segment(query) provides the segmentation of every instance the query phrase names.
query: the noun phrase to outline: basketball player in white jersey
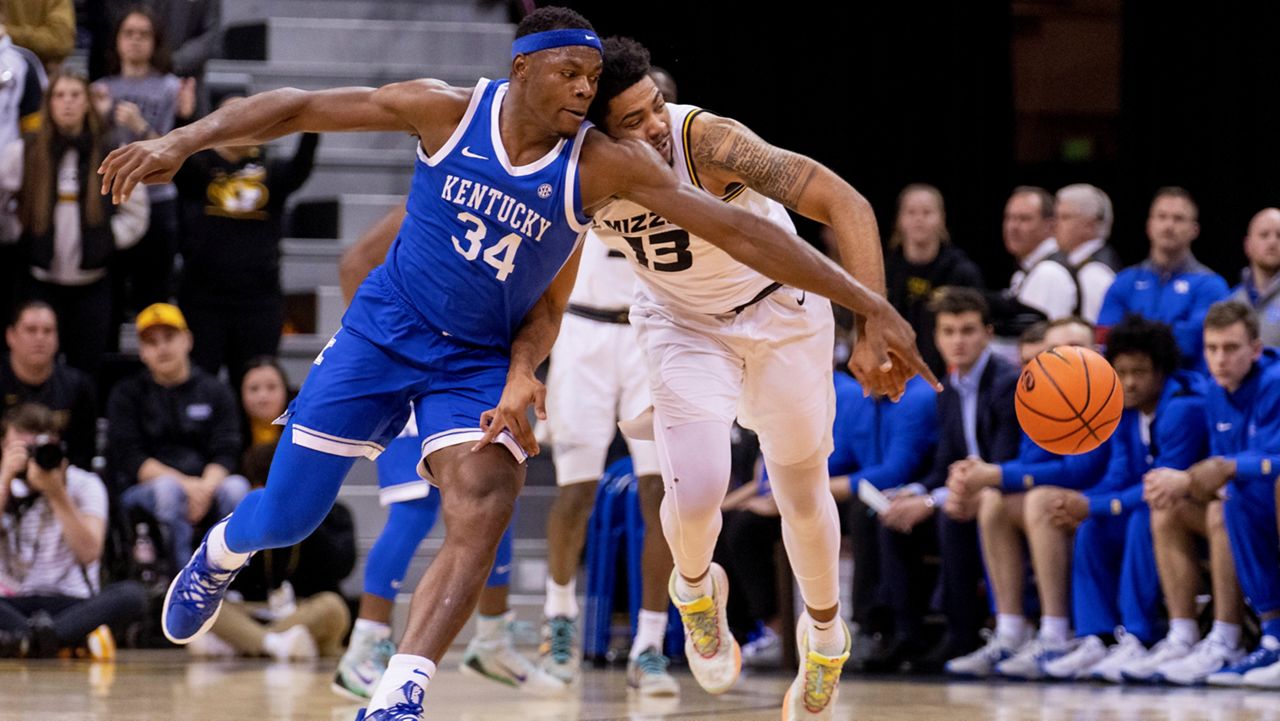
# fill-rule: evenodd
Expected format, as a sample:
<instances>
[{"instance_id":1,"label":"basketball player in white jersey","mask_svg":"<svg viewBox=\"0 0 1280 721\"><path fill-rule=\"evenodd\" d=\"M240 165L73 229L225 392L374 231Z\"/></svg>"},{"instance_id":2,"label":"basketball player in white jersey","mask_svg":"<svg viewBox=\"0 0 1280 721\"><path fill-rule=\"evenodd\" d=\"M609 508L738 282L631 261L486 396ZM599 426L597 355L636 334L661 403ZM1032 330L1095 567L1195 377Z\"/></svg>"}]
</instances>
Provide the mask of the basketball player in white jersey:
<instances>
[{"instance_id":1,"label":"basketball player in white jersey","mask_svg":"<svg viewBox=\"0 0 1280 721\"><path fill-rule=\"evenodd\" d=\"M757 432L782 517L784 542L806 606L797 630L801 666L784 702L783 719L831 719L840 672L850 650L851 637L838 613L839 521L827 474L834 408L830 358L834 329L830 301L777 283L731 258L723 251L632 202L619 200L594 215L594 231L606 244L632 257L638 274L637 293L630 316L648 360L654 408L653 423L665 487L660 519L676 565L669 590L686 626L686 653L694 676L709 693L726 692L737 679L741 657L724 612L728 591L725 572L711 560L721 523L720 506L727 489L730 467L730 429L734 419ZM605 69L589 118L617 139L645 139L669 162L684 181L792 230L787 207L833 228L848 271L873 290L884 292L883 264L877 229L865 201L851 186L813 160L771 146L740 124L693 107L666 103L648 74L648 52L636 41L614 38L605 43Z\"/></svg>"}]
</instances>

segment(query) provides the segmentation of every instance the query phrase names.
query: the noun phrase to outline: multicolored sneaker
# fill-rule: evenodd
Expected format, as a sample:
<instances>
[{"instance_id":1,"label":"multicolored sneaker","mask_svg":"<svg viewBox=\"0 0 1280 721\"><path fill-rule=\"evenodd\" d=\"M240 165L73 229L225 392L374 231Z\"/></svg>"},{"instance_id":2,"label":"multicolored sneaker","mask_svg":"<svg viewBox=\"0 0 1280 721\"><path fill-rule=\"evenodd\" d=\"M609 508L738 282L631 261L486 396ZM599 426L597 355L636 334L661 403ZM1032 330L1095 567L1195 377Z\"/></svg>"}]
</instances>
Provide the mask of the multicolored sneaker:
<instances>
[{"instance_id":1,"label":"multicolored sneaker","mask_svg":"<svg viewBox=\"0 0 1280 721\"><path fill-rule=\"evenodd\" d=\"M629 660L627 667L627 679L628 687L643 696L654 697L673 697L679 695L679 685L675 678L668 672L669 659L654 647L649 647L641 652L637 658Z\"/></svg>"},{"instance_id":2,"label":"multicolored sneaker","mask_svg":"<svg viewBox=\"0 0 1280 721\"><path fill-rule=\"evenodd\" d=\"M215 623L226 591L240 569L225 570L212 565L207 556L207 540L202 542L189 561L174 578L166 594L162 612L162 629L165 636L175 644L184 645L206 633ZM227 523L225 518L220 524Z\"/></svg>"},{"instance_id":3,"label":"multicolored sneaker","mask_svg":"<svg viewBox=\"0 0 1280 721\"><path fill-rule=\"evenodd\" d=\"M711 595L688 601L682 600L676 592L677 572L673 571L669 584L669 594L681 617L685 630L685 655L693 676L707 692L716 695L727 692L735 683L741 670L741 650L729 627L725 609L729 592L727 574L719 564L712 563L708 571L714 589Z\"/></svg>"},{"instance_id":4,"label":"multicolored sneaker","mask_svg":"<svg viewBox=\"0 0 1280 721\"><path fill-rule=\"evenodd\" d=\"M809 632L812 621L807 613L803 613L797 625L796 636L798 653L801 658L799 672L784 697L782 713L782 721L826 721L832 718L838 693L838 685L843 667L852 652L852 634L841 618L840 625L845 637L844 651L839 656L826 656L809 649Z\"/></svg>"},{"instance_id":5,"label":"multicolored sneaker","mask_svg":"<svg viewBox=\"0 0 1280 721\"><path fill-rule=\"evenodd\" d=\"M576 621L566 616L554 616L544 622L541 644L539 648L539 668L567 686L575 684L580 676L582 651L577 641Z\"/></svg>"},{"instance_id":6,"label":"multicolored sneaker","mask_svg":"<svg viewBox=\"0 0 1280 721\"><path fill-rule=\"evenodd\" d=\"M336 694L358 701L368 700L387 667L389 660L396 652L396 644L389 638L379 638L373 634L353 632L348 648L342 657L330 687Z\"/></svg>"},{"instance_id":7,"label":"multicolored sneaker","mask_svg":"<svg viewBox=\"0 0 1280 721\"><path fill-rule=\"evenodd\" d=\"M468 643L460 667L462 673L490 680L540 696L551 697L563 695L569 688L565 683L533 663L515 649L509 629L499 637L488 639L477 636Z\"/></svg>"},{"instance_id":8,"label":"multicolored sneaker","mask_svg":"<svg viewBox=\"0 0 1280 721\"><path fill-rule=\"evenodd\" d=\"M390 705L384 708L371 711L364 709L358 712L355 721L423 721L424 711L422 704L425 697L425 691L423 687L412 681L408 681L387 697Z\"/></svg>"}]
</instances>

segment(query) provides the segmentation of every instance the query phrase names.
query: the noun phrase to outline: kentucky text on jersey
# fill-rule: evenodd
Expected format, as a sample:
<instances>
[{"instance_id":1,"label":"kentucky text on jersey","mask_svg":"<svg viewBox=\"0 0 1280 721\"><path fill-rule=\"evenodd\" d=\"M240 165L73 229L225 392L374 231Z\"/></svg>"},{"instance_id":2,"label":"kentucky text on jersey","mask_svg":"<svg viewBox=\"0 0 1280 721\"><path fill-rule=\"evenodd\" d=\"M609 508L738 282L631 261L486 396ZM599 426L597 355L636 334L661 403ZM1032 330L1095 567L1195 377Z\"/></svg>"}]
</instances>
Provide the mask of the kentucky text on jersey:
<instances>
[{"instance_id":1,"label":"kentucky text on jersey","mask_svg":"<svg viewBox=\"0 0 1280 721\"><path fill-rule=\"evenodd\" d=\"M448 201L480 212L500 225L507 225L528 238L539 241L552 224L538 213L500 190L480 182L462 178L449 174L444 181L441 197Z\"/></svg>"},{"instance_id":2,"label":"kentucky text on jersey","mask_svg":"<svg viewBox=\"0 0 1280 721\"><path fill-rule=\"evenodd\" d=\"M668 225L668 221L662 217L652 212L648 212L627 218L613 220L607 219L601 219L604 225L617 233L625 235L639 233Z\"/></svg>"}]
</instances>

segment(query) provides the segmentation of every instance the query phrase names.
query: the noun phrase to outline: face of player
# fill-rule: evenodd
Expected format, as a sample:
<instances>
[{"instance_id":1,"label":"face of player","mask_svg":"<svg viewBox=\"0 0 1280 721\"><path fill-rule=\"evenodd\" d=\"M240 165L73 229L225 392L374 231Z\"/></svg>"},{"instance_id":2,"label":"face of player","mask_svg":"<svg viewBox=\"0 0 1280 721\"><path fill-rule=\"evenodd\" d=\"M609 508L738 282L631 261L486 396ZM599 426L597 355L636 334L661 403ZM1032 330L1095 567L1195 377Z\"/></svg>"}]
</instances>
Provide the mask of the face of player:
<instances>
[{"instance_id":1,"label":"face of player","mask_svg":"<svg viewBox=\"0 0 1280 721\"><path fill-rule=\"evenodd\" d=\"M927 190L916 190L909 193L903 198L898 212L897 224L905 243L915 245L937 244L941 242L944 225L943 213L935 195Z\"/></svg>"},{"instance_id":2,"label":"face of player","mask_svg":"<svg viewBox=\"0 0 1280 721\"><path fill-rule=\"evenodd\" d=\"M1071 323L1051 328L1046 332L1045 341L1049 349L1060 346L1078 346L1092 348L1094 344L1093 334L1089 327L1079 323Z\"/></svg>"},{"instance_id":3,"label":"face of player","mask_svg":"<svg viewBox=\"0 0 1280 721\"><path fill-rule=\"evenodd\" d=\"M973 367L989 344L993 333L992 327L983 323L981 315L976 310L960 313L938 313L935 322L935 344L947 367L965 373Z\"/></svg>"},{"instance_id":4,"label":"face of player","mask_svg":"<svg viewBox=\"0 0 1280 721\"><path fill-rule=\"evenodd\" d=\"M669 164L673 162L673 145L670 119L664 96L650 77L646 76L612 99L605 120L605 131L612 137L619 139L637 139L651 144Z\"/></svg>"},{"instance_id":5,"label":"face of player","mask_svg":"<svg viewBox=\"0 0 1280 721\"><path fill-rule=\"evenodd\" d=\"M1221 387L1232 392L1237 390L1262 352L1262 345L1259 339L1251 339L1243 322L1238 322L1224 328L1204 328L1204 352L1210 374Z\"/></svg>"},{"instance_id":6,"label":"face of player","mask_svg":"<svg viewBox=\"0 0 1280 721\"><path fill-rule=\"evenodd\" d=\"M1255 215L1250 224L1245 242L1245 253L1251 265L1266 273L1272 274L1280 272L1280 209L1270 208Z\"/></svg>"},{"instance_id":7,"label":"face of player","mask_svg":"<svg viewBox=\"0 0 1280 721\"><path fill-rule=\"evenodd\" d=\"M117 51L123 64L149 64L154 51L154 33L151 21L148 17L139 13L134 13L127 16L121 23L117 37Z\"/></svg>"},{"instance_id":8,"label":"face of player","mask_svg":"<svg viewBox=\"0 0 1280 721\"><path fill-rule=\"evenodd\" d=\"M1156 370L1151 357L1144 353L1123 353L1116 356L1112 363L1120 382L1124 396L1124 407L1128 409L1138 409L1144 412L1153 412L1163 388L1165 377Z\"/></svg>"},{"instance_id":9,"label":"face of player","mask_svg":"<svg viewBox=\"0 0 1280 721\"><path fill-rule=\"evenodd\" d=\"M1099 236L1099 220L1096 214L1076 203L1069 200L1057 201L1055 208L1055 236L1061 248L1065 250L1071 250Z\"/></svg>"},{"instance_id":10,"label":"face of player","mask_svg":"<svg viewBox=\"0 0 1280 721\"><path fill-rule=\"evenodd\" d=\"M1172 259L1179 258L1189 250L1191 244L1198 235L1199 231L1195 210L1191 203L1184 198L1171 196L1162 196L1155 200L1150 209L1146 230L1151 243L1152 254L1158 257Z\"/></svg>"},{"instance_id":11,"label":"face of player","mask_svg":"<svg viewBox=\"0 0 1280 721\"><path fill-rule=\"evenodd\" d=\"M155 380L161 383L184 380L189 372L189 356L191 348L191 333L168 326L154 326L140 334L139 355Z\"/></svg>"},{"instance_id":12,"label":"face of player","mask_svg":"<svg viewBox=\"0 0 1280 721\"><path fill-rule=\"evenodd\" d=\"M63 77L58 79L50 89L50 115L55 125L65 134L75 135L81 133L89 107L89 98L87 86L77 78Z\"/></svg>"},{"instance_id":13,"label":"face of player","mask_svg":"<svg viewBox=\"0 0 1280 721\"><path fill-rule=\"evenodd\" d=\"M55 314L47 308L29 308L22 313L15 324L6 330L6 338L13 361L25 368L46 368L51 367L58 349L57 323Z\"/></svg>"},{"instance_id":14,"label":"face of player","mask_svg":"<svg viewBox=\"0 0 1280 721\"><path fill-rule=\"evenodd\" d=\"M1020 260L1030 254L1046 239L1052 235L1053 227L1053 219L1043 217L1039 196L1027 193L1020 193L1010 197L1006 204L1003 219L1003 237L1006 250L1016 258Z\"/></svg>"},{"instance_id":15,"label":"face of player","mask_svg":"<svg viewBox=\"0 0 1280 721\"><path fill-rule=\"evenodd\" d=\"M268 364L251 369L244 377L242 384L242 405L248 418L260 421L270 422L284 413L287 403L287 392L283 378L277 369Z\"/></svg>"},{"instance_id":16,"label":"face of player","mask_svg":"<svg viewBox=\"0 0 1280 721\"><path fill-rule=\"evenodd\" d=\"M513 78L523 82L524 102L533 111L534 121L542 123L547 130L563 137L572 137L577 133L596 94L598 81L603 67L602 56L594 49L583 45L548 49L517 57L513 63Z\"/></svg>"}]
</instances>

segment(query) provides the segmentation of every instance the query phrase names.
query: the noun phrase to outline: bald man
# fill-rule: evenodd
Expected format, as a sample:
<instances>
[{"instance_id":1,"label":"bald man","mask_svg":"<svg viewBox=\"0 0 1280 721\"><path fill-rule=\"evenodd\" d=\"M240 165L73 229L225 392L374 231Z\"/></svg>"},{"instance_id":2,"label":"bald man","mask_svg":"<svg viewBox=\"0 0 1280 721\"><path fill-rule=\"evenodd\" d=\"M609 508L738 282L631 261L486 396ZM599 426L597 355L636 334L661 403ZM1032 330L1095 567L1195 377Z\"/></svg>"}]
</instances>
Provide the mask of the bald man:
<instances>
[{"instance_id":1,"label":"bald man","mask_svg":"<svg viewBox=\"0 0 1280 721\"><path fill-rule=\"evenodd\" d=\"M1252 217L1244 243L1244 250L1249 262L1242 274L1241 284L1233 290L1231 298L1249 304L1259 316L1261 341L1268 346L1280 345L1280 209L1269 207L1261 210Z\"/></svg>"}]
</instances>

